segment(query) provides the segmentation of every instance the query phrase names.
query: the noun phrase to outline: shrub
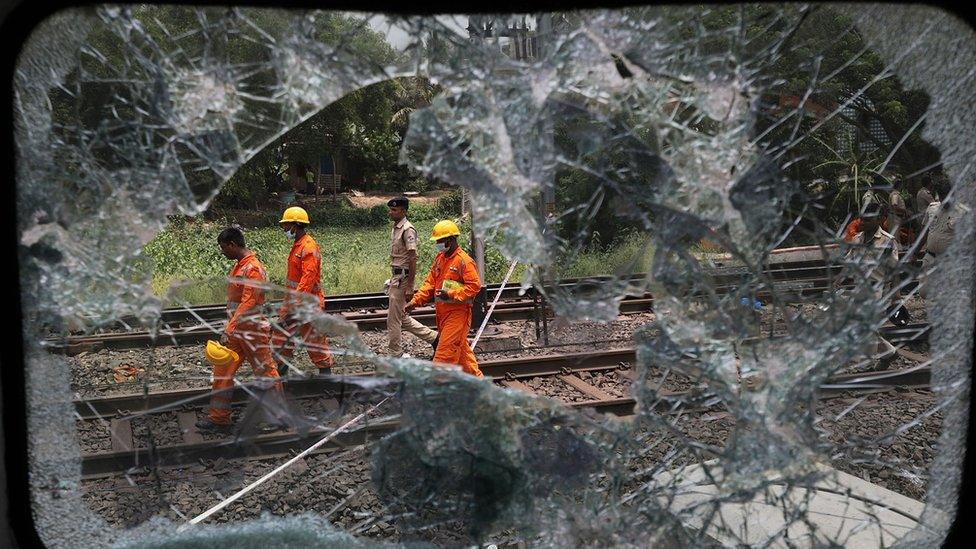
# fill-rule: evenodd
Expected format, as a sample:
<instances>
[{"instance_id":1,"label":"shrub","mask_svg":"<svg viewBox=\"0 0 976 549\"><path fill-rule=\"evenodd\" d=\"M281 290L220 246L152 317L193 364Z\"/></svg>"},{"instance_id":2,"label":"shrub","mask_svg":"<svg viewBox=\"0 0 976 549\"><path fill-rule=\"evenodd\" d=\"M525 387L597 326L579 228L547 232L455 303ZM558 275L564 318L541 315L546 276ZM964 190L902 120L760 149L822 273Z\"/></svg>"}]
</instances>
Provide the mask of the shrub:
<instances>
[{"instance_id":1,"label":"shrub","mask_svg":"<svg viewBox=\"0 0 976 549\"><path fill-rule=\"evenodd\" d=\"M326 205L309 208L308 213L314 225L325 225L339 227L359 227L381 225L388 222L388 208L384 205L378 205L368 209L362 208L355 208L344 203L339 205Z\"/></svg>"},{"instance_id":2,"label":"shrub","mask_svg":"<svg viewBox=\"0 0 976 549\"><path fill-rule=\"evenodd\" d=\"M427 204L417 203L409 207L409 218L412 222L425 221L437 221L442 219L439 204Z\"/></svg>"},{"instance_id":3,"label":"shrub","mask_svg":"<svg viewBox=\"0 0 976 549\"><path fill-rule=\"evenodd\" d=\"M461 188L455 188L449 193L440 199L439 199L437 207L441 218L454 218L459 217L462 213L462 192Z\"/></svg>"}]
</instances>

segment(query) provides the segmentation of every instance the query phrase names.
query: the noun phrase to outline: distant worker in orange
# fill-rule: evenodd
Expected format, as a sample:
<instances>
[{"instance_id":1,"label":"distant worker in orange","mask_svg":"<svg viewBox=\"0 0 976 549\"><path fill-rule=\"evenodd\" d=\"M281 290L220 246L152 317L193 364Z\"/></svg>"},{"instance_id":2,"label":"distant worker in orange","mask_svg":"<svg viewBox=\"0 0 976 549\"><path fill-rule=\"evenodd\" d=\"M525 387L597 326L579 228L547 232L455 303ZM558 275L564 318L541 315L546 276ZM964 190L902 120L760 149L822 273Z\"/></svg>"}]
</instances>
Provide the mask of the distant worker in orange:
<instances>
[{"instance_id":1,"label":"distant worker in orange","mask_svg":"<svg viewBox=\"0 0 976 549\"><path fill-rule=\"evenodd\" d=\"M436 242L439 252L434 261L430 272L420 288L405 307L406 314L434 299L439 342L432 360L436 363L458 365L465 372L478 377L483 377L467 338L472 322L472 303L482 287L475 261L458 246L459 227L451 220L442 220L433 227L431 240Z\"/></svg>"},{"instance_id":2,"label":"distant worker in orange","mask_svg":"<svg viewBox=\"0 0 976 549\"><path fill-rule=\"evenodd\" d=\"M268 282L265 268L253 252L247 248L243 232L238 227L228 227L216 237L222 254L228 259L237 261L228 275L227 298L227 311L229 319L220 340L232 353L227 353L214 361L215 350L208 346L207 355L213 364L213 392L207 419L199 421L195 426L205 430L229 430L231 423L231 391L237 369L244 360L248 361L257 377L275 380L269 388L280 394L281 388L278 371L270 350L270 324L264 313L265 298L262 286ZM217 346L217 353L225 350Z\"/></svg>"},{"instance_id":3,"label":"distant worker in orange","mask_svg":"<svg viewBox=\"0 0 976 549\"><path fill-rule=\"evenodd\" d=\"M857 234L861 233L862 231L861 227L862 223L862 219L860 217L856 217L846 226L845 233L843 239L847 242L853 242Z\"/></svg>"},{"instance_id":4,"label":"distant worker in orange","mask_svg":"<svg viewBox=\"0 0 976 549\"><path fill-rule=\"evenodd\" d=\"M333 358L325 335L319 333L311 323L301 324L295 315L300 304L300 300L296 293L310 294L317 299L319 308L324 312L325 308L325 298L320 285L321 255L319 246L305 231L310 222L307 212L302 207L289 207L284 213L280 223L286 235L294 241L288 260L286 285L290 291L285 296L279 312L279 326L276 326L273 335L273 345L277 356L285 360L277 366L283 376L289 369L289 360L293 357L297 342L301 343L307 351L312 363L317 367L319 374L330 374L333 363Z\"/></svg>"}]
</instances>

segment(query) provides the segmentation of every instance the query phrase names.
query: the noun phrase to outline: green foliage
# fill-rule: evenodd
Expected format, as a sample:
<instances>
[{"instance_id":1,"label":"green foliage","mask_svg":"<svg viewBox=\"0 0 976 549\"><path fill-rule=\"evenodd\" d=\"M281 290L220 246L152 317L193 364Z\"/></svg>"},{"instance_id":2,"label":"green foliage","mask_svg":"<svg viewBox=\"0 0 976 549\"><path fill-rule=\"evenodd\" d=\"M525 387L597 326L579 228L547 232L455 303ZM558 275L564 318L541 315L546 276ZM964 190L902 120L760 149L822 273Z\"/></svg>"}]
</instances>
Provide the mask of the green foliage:
<instances>
[{"instance_id":1,"label":"green foliage","mask_svg":"<svg viewBox=\"0 0 976 549\"><path fill-rule=\"evenodd\" d=\"M222 189L217 202L223 205L242 205L256 203L286 179L285 166L317 166L322 155L331 155L341 163L341 173L359 188L359 179L365 180L365 189L391 191L427 191L429 186L427 180L406 166L399 164L402 125L406 115L398 101L407 101L416 108L422 106L416 97L403 98L395 92L402 86L396 80L382 82L357 90L321 110L268 146L238 171ZM263 195L255 190L264 188Z\"/></svg>"},{"instance_id":2,"label":"green foliage","mask_svg":"<svg viewBox=\"0 0 976 549\"><path fill-rule=\"evenodd\" d=\"M842 221L847 213L860 211L863 193L874 185L889 184L882 172L883 160L877 152L864 152L849 142L846 148L836 150L821 142L822 146L830 152L830 158L814 168L815 170L825 167L832 167L839 176L826 181L826 189L817 189L816 193L833 197L825 214L825 218L834 222Z\"/></svg>"},{"instance_id":3,"label":"green foliage","mask_svg":"<svg viewBox=\"0 0 976 549\"><path fill-rule=\"evenodd\" d=\"M227 224L177 218L145 247L145 254L154 268L153 289L158 295L171 294L177 303L203 304L222 302L225 298L226 276L234 264L220 254L215 237ZM380 224L343 227L316 225L310 227L309 232L321 247L323 260L322 281L326 295L333 295L381 291L385 280L389 277L389 245L390 225L388 221ZM627 264L639 249L639 238L632 234L607 251L593 247L560 263L559 276L582 276L611 273L619 267ZM286 259L292 244L277 226L245 230L247 244L265 265L272 283L283 285L286 277ZM410 216L418 231L418 287L436 256L435 248L427 237L437 219L420 219L415 215ZM486 283L500 282L508 270L509 261L490 243L486 248ZM470 225L462 225L461 244L470 253ZM514 284L520 282L525 266L519 264L510 280Z\"/></svg>"},{"instance_id":4,"label":"green foliage","mask_svg":"<svg viewBox=\"0 0 976 549\"><path fill-rule=\"evenodd\" d=\"M247 67L246 87L254 89L277 87L278 71L250 69L276 63L268 43L286 44L297 35L343 49L350 56L377 65L390 65L399 56L382 35L361 22L337 12L288 12L247 8L164 6L136 6L122 15L134 18L131 35L122 36L109 26L96 28L89 37L90 49L98 54L81 56L86 72L93 76L80 91L85 108L75 111L69 108L73 101L57 90L51 96L59 127L96 128L101 122L118 116L106 111L108 99L127 91L113 83L113 67L136 62L123 44L144 50L150 57L172 45L177 35L180 54L192 58L205 58L227 67ZM284 190L286 169L318 164L320 156L328 154L343 158L349 171L362 176L378 189L424 190L424 183L405 167L398 165L401 127L392 123L395 114L403 109L405 101L415 108L422 105L423 96L398 94L399 84L387 80L355 91L326 107L257 153L223 186L215 202L223 207L256 207L267 199L271 192ZM239 99L252 117L277 120L285 118L285 103L264 102L240 93ZM274 136L244 124L237 130L240 140L258 144ZM199 32L202 25L214 30L225 25L244 29L237 32ZM239 26L239 18L246 18L250 24Z\"/></svg>"},{"instance_id":5,"label":"green foliage","mask_svg":"<svg viewBox=\"0 0 976 549\"><path fill-rule=\"evenodd\" d=\"M307 208L310 217L315 225L323 224L332 227L362 227L382 225L388 221L388 208L384 205L378 205L371 208L356 208L344 202L337 205L335 204L321 205Z\"/></svg>"},{"instance_id":6,"label":"green foliage","mask_svg":"<svg viewBox=\"0 0 976 549\"><path fill-rule=\"evenodd\" d=\"M258 208L261 204L265 203L272 192L280 191L286 189L286 180L287 166L281 146L269 146L260 151L237 171L222 187L214 202L217 206L228 207Z\"/></svg>"},{"instance_id":7,"label":"green foliage","mask_svg":"<svg viewBox=\"0 0 976 549\"><path fill-rule=\"evenodd\" d=\"M504 277L507 272L511 262L496 248L490 245L486 246L485 257L485 278L492 282L500 282ZM526 267L524 264L518 264L509 282L515 282L520 281ZM494 296L489 296L489 301L490 299Z\"/></svg>"},{"instance_id":8,"label":"green foliage","mask_svg":"<svg viewBox=\"0 0 976 549\"><path fill-rule=\"evenodd\" d=\"M863 155L863 144L878 149L878 156L883 160L911 129L911 133L895 152L886 170L904 174L913 173L938 161L940 152L921 138L924 124L914 125L928 108L929 98L922 90L906 90L897 76L883 77L888 65L876 51L868 49L850 19L825 6L817 6L809 9L802 22L784 44L778 45L779 53L760 78L774 84L769 91L768 102L773 103L783 96L798 98L808 96L798 132L794 134L796 115L768 133L763 141L768 144L792 143L784 162L789 165L788 173L797 180L806 183L818 178L834 181L850 172L851 162L835 163L837 156L832 149L847 149L845 141L853 136L855 150L844 153L852 160ZM760 16L780 7L769 5L747 7L750 43L758 47L766 47L781 37L781 26L771 25ZM770 107L759 121L758 132L762 132L794 109L788 106L785 110ZM854 113L837 112L834 119L814 130L814 123L821 123L822 113L835 110L846 104ZM783 24L791 24L806 9L798 5L782 13ZM877 140L868 129L872 127L880 127L886 136ZM831 75L831 78L811 79L812 74ZM720 8L731 13L739 8ZM794 142L796 136L804 137Z\"/></svg>"},{"instance_id":9,"label":"green foliage","mask_svg":"<svg viewBox=\"0 0 976 549\"><path fill-rule=\"evenodd\" d=\"M438 221L444 218L440 212L440 200L438 203L433 205L429 204L416 203L410 206L408 216L411 222L415 223L421 221L428 221L436 223Z\"/></svg>"},{"instance_id":10,"label":"green foliage","mask_svg":"<svg viewBox=\"0 0 976 549\"><path fill-rule=\"evenodd\" d=\"M647 236L632 232L623 235L615 240L612 246L603 246L596 243L590 246L580 253L567 256L557 262L554 274L559 278L577 278L602 274L613 274L622 271L626 274L631 274L639 272L649 272L652 255L652 248L644 249Z\"/></svg>"},{"instance_id":11,"label":"green foliage","mask_svg":"<svg viewBox=\"0 0 976 549\"><path fill-rule=\"evenodd\" d=\"M605 120L598 120L589 114L581 117L563 117L555 125L555 143L563 158L572 159L557 171L555 189L556 211L562 212L555 227L556 232L565 241L569 253L593 245L611 245L629 232L643 227L642 215L650 216L646 202L654 183L661 175L661 159L656 155L657 145L651 132L647 132L638 113L614 113Z\"/></svg>"},{"instance_id":12,"label":"green foliage","mask_svg":"<svg viewBox=\"0 0 976 549\"><path fill-rule=\"evenodd\" d=\"M460 217L462 213L462 188L456 187L438 201L437 210L437 214L441 219L454 218Z\"/></svg>"},{"instance_id":13,"label":"green foliage","mask_svg":"<svg viewBox=\"0 0 976 549\"><path fill-rule=\"evenodd\" d=\"M857 206L855 187L862 193L864 185L884 172L889 179L892 174L910 175L939 162L940 152L922 139L925 124L920 122L931 100L924 91L907 89L878 52L868 48L853 21L827 5L791 5L755 4L717 7L703 11L697 7L666 9L667 25L680 37L696 43L697 53L714 54L706 63L714 63L716 72L748 72L755 86L764 90L754 135L770 156L776 156L788 176L808 189L819 200L816 208L804 210L828 223L836 222ZM799 209L811 204L809 195Z\"/></svg>"},{"instance_id":14,"label":"green foliage","mask_svg":"<svg viewBox=\"0 0 976 549\"><path fill-rule=\"evenodd\" d=\"M177 225L160 233L145 246L145 253L152 258L155 273L165 275L177 275L188 278L199 279L218 277L226 274L224 267L226 260L219 251L216 240L219 230L216 225L208 225L201 223L188 223ZM195 238L187 238L192 233Z\"/></svg>"}]
</instances>

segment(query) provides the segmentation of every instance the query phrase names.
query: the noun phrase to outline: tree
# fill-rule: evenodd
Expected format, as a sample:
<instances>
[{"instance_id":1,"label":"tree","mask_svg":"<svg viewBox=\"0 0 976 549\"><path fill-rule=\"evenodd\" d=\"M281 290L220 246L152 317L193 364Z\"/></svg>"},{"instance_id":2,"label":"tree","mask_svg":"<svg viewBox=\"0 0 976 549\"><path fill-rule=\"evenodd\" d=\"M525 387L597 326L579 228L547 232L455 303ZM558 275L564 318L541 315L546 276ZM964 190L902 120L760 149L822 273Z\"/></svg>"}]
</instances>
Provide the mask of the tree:
<instances>
[{"instance_id":1,"label":"tree","mask_svg":"<svg viewBox=\"0 0 976 549\"><path fill-rule=\"evenodd\" d=\"M669 26L701 65L690 70L731 71L747 78L751 88L762 91L753 137L769 156L776 158L788 176L811 190L823 191L821 180L827 180L829 196L822 197L829 202L819 214L825 221L843 218L858 201L842 199L854 195L854 186L863 186L866 173L875 179L882 174L914 174L938 163L941 153L921 138L930 98L922 90L906 90L878 53L869 48L851 19L826 6L761 4L718 7L692 18L686 9L665 10ZM831 211L831 206L844 204L844 211Z\"/></svg>"},{"instance_id":2,"label":"tree","mask_svg":"<svg viewBox=\"0 0 976 549\"><path fill-rule=\"evenodd\" d=\"M80 69L68 77L65 90L53 90L50 95L59 136L67 142L86 142L104 167L126 167L128 154L138 151L153 154L148 144L126 142L141 132L132 132L130 125L113 126L113 121L142 119L145 125L165 127L180 123L182 117L191 117L193 139L240 144L221 152L232 158L239 150L262 146L279 127L262 123L266 120L286 120L295 114L295 106L283 101L266 101L280 95L282 49L295 40L338 49L368 65L386 66L398 56L391 46L362 20L335 13L287 11L245 8L163 6L153 5L102 11L105 17L126 20L97 26L88 38ZM360 91L317 114L304 130L323 130L314 136L300 130L261 149L228 181L219 199L237 205L255 205L273 188L287 164L316 164L324 146L345 146L353 150L377 144L365 157L395 162L388 140L375 134L390 131L392 84ZM206 128L208 112L180 112L172 95L192 91L195 78L210 86L227 86L232 92L230 100L240 102L239 119L230 127ZM191 180L204 177L205 171L192 168L201 162L183 146L177 150ZM197 185L203 193L213 188L216 182L211 177ZM131 86L133 77L146 80L146 86ZM159 71L181 71L177 74L154 74Z\"/></svg>"},{"instance_id":3,"label":"tree","mask_svg":"<svg viewBox=\"0 0 976 549\"><path fill-rule=\"evenodd\" d=\"M938 163L940 152L921 138L929 97L922 90L905 90L897 76L889 71L879 54L869 48L851 20L826 7L818 6L796 15L797 23L778 49L779 54L763 76L771 84L765 97L767 107L760 118L757 134L768 132L763 141L773 153L784 152L783 164L794 179L809 184L818 179L826 179L835 193L830 205L844 203L844 212L824 211L828 219L840 218L857 205L857 200L837 200L841 196L857 194L853 187L864 185L866 173L873 178L884 173L912 174ZM784 123L784 110L773 107L784 98L804 98L798 127L795 117ZM774 38L760 38L758 43L771 44ZM752 28L757 37L762 35L757 24Z\"/></svg>"},{"instance_id":4,"label":"tree","mask_svg":"<svg viewBox=\"0 0 976 549\"><path fill-rule=\"evenodd\" d=\"M417 185L427 183L422 178L418 178L405 167L397 164L402 139L393 122L395 113L397 81L384 81L355 91L323 109L301 124L292 129L277 141L284 145L289 162L300 164L316 164L323 154L341 155L353 170L366 179L372 187L387 190L417 189Z\"/></svg>"},{"instance_id":5,"label":"tree","mask_svg":"<svg viewBox=\"0 0 976 549\"><path fill-rule=\"evenodd\" d=\"M394 79L395 91L394 102L396 110L390 120L401 136L405 135L409 116L413 111L430 105L435 95L441 91L440 86L435 85L423 77L418 76Z\"/></svg>"}]
</instances>

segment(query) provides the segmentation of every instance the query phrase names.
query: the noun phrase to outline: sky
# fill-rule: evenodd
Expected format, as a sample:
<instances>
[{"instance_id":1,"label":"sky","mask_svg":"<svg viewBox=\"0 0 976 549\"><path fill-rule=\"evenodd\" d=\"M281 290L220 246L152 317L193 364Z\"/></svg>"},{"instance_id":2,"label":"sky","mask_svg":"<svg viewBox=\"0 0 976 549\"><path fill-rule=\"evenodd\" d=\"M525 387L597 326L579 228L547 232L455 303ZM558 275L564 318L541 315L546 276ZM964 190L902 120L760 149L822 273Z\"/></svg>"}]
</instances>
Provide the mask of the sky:
<instances>
[{"instance_id":1,"label":"sky","mask_svg":"<svg viewBox=\"0 0 976 549\"><path fill-rule=\"evenodd\" d=\"M401 51L410 43L410 36L401 28L397 26L391 26L388 19L381 15L372 17L369 21L372 29L386 36L387 40L396 50ZM466 15L442 15L436 17L444 24L450 28L454 29L465 36L467 35L466 26L467 28L468 19Z\"/></svg>"}]
</instances>

